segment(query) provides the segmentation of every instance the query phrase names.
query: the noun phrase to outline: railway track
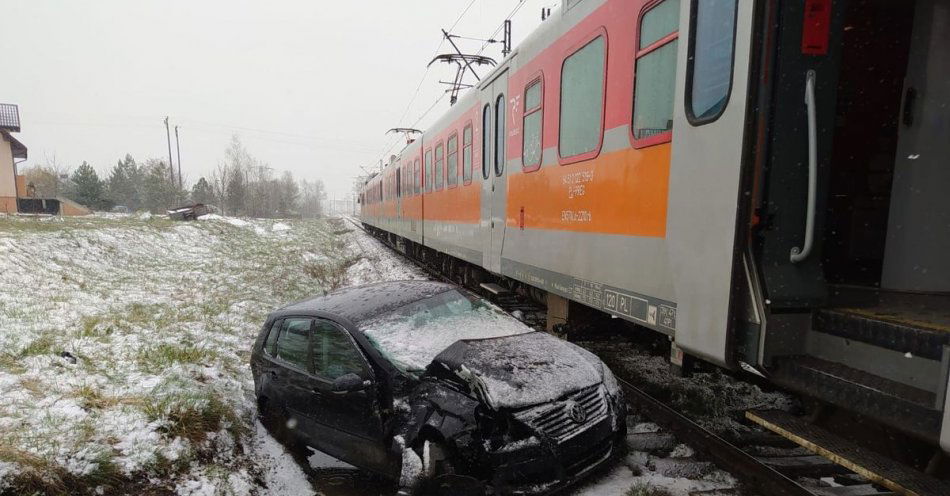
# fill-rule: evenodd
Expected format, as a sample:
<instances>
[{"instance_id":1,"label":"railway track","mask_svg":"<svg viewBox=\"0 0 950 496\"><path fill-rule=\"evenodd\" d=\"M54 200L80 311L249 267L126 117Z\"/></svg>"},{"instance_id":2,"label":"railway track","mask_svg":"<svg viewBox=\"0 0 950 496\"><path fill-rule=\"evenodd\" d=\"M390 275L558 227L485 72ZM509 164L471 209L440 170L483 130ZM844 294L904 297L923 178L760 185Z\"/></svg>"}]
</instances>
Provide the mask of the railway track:
<instances>
[{"instance_id":1,"label":"railway track","mask_svg":"<svg viewBox=\"0 0 950 496\"><path fill-rule=\"evenodd\" d=\"M734 488L692 492L691 496L759 495L768 496L873 496L906 495L917 496L950 494L943 482L930 479L909 484L897 482L872 471L846 463L832 450L823 448L819 442L798 443L761 426L769 424L752 411L745 415L751 420L750 432L735 440L727 440L636 385L637 379L624 375L623 371L612 366L634 412L661 427L661 432L647 433L636 447L649 454L668 454L675 442L685 443L718 468L731 474L740 482ZM520 320L538 329L544 329L545 307L519 294L509 292L494 284L482 284L470 289L484 296ZM386 241L373 237L393 252L409 260L434 278L454 284L460 283L446 276L433 267L407 256ZM372 237L355 219L347 218L355 227Z\"/></svg>"}]
</instances>

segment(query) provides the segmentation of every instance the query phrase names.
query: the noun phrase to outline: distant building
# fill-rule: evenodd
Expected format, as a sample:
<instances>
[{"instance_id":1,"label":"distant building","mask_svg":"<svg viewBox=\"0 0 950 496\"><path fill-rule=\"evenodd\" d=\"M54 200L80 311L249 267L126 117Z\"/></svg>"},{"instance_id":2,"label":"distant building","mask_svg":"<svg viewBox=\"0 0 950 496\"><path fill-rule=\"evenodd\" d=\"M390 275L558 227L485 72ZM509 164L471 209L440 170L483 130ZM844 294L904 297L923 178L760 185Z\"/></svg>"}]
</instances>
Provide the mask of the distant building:
<instances>
[{"instance_id":1,"label":"distant building","mask_svg":"<svg viewBox=\"0 0 950 496\"><path fill-rule=\"evenodd\" d=\"M16 164L27 159L28 153L26 146L14 138L12 134L20 131L20 120L17 105L0 103L0 213L50 214L71 215L90 215L91 210L68 199L54 198L37 198L31 184L26 184L25 177L17 174Z\"/></svg>"},{"instance_id":2,"label":"distant building","mask_svg":"<svg viewBox=\"0 0 950 496\"><path fill-rule=\"evenodd\" d=\"M0 213L14 213L18 212L17 203L17 198L24 193L20 191L16 169L16 162L26 160L28 151L26 147L10 134L20 131L20 123L17 105L0 104Z\"/></svg>"}]
</instances>

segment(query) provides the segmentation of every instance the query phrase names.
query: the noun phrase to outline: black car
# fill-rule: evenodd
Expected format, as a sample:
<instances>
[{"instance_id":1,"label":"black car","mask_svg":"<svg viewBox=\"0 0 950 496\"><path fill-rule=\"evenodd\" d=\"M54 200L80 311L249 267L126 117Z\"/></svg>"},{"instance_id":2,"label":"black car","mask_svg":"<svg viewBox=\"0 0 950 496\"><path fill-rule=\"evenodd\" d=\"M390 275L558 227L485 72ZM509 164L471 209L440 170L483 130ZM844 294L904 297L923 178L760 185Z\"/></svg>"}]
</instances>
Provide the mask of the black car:
<instances>
[{"instance_id":1,"label":"black car","mask_svg":"<svg viewBox=\"0 0 950 496\"><path fill-rule=\"evenodd\" d=\"M349 288L287 306L271 314L253 348L251 363L259 409L265 420L290 432L291 441L304 443L358 467L399 479L404 491L413 492L425 484L445 484L462 479L479 481L496 492L517 494L540 493L568 485L609 460L622 449L625 432L625 403L613 373L593 354L544 332L536 332L476 295L451 285L427 281L399 281Z\"/></svg>"}]
</instances>

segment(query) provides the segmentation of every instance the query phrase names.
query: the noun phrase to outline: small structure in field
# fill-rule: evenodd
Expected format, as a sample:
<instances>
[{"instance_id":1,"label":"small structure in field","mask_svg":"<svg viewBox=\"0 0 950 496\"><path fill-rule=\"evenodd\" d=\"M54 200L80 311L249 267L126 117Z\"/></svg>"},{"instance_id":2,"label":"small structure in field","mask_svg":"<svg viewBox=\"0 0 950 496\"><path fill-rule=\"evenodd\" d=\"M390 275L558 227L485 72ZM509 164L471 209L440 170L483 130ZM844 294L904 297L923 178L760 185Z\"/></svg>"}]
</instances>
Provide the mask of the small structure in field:
<instances>
[{"instance_id":1,"label":"small structure in field","mask_svg":"<svg viewBox=\"0 0 950 496\"><path fill-rule=\"evenodd\" d=\"M199 217L211 213L211 207L201 203L192 205L180 207L166 211L168 216L172 220L181 220L185 221L190 220L195 220Z\"/></svg>"}]
</instances>

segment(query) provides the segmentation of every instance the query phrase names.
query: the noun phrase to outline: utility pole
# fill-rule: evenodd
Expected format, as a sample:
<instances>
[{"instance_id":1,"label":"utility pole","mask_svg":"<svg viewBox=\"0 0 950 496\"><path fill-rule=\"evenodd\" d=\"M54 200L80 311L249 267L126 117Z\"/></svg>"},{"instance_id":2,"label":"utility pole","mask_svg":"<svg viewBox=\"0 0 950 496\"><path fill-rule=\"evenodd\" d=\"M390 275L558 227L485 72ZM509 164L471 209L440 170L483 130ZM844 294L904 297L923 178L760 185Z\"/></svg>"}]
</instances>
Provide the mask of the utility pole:
<instances>
[{"instance_id":1,"label":"utility pole","mask_svg":"<svg viewBox=\"0 0 950 496\"><path fill-rule=\"evenodd\" d=\"M172 152L170 144L169 116L165 116L164 122L166 129L166 133L167 139L169 160L170 176L170 181L173 186L175 182L174 177L174 165L172 161Z\"/></svg>"},{"instance_id":2,"label":"utility pole","mask_svg":"<svg viewBox=\"0 0 950 496\"><path fill-rule=\"evenodd\" d=\"M182 189L182 178L181 163L180 154L179 131L178 133L179 126L177 125L175 126L176 142L176 148L178 164L178 171L179 189Z\"/></svg>"}]
</instances>

